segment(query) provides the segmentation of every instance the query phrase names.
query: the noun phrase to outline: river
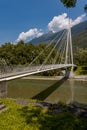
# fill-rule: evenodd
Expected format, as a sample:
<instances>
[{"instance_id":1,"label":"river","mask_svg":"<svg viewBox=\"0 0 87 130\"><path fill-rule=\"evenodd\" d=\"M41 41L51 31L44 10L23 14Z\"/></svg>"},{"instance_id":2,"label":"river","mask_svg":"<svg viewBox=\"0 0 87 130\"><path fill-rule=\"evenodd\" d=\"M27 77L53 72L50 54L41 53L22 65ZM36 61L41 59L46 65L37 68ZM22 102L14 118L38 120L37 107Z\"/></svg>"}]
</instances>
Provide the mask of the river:
<instances>
[{"instance_id":1,"label":"river","mask_svg":"<svg viewBox=\"0 0 87 130\"><path fill-rule=\"evenodd\" d=\"M7 91L8 91L7 96L10 98L29 98L36 99L49 102L54 103L58 103L58 101L63 101L61 102L68 103L74 101L76 101L82 103L87 103L87 81L81 81L71 80L67 80L63 79L58 81L59 80L52 80L46 79L48 80L38 79L28 79L24 78L26 79L21 79L13 80L8 82L8 86Z\"/></svg>"}]
</instances>

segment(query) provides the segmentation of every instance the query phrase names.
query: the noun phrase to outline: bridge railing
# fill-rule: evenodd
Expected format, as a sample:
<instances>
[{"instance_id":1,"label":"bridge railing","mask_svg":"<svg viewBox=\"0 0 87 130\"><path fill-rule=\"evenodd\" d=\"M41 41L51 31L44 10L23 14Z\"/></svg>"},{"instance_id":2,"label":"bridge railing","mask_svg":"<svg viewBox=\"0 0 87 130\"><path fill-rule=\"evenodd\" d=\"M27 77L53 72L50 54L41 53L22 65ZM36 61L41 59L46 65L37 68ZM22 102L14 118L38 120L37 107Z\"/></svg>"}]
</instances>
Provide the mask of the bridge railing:
<instances>
[{"instance_id":1,"label":"bridge railing","mask_svg":"<svg viewBox=\"0 0 87 130\"><path fill-rule=\"evenodd\" d=\"M41 68L41 65L36 66L32 65L34 66L7 66L2 70L0 70L0 78L8 77L16 75L19 75L27 73L31 73L36 72L37 73L45 71L50 70L61 68L62 68L66 67L64 68L72 66L72 64L50 64L52 65L48 64L47 65L43 65Z\"/></svg>"}]
</instances>

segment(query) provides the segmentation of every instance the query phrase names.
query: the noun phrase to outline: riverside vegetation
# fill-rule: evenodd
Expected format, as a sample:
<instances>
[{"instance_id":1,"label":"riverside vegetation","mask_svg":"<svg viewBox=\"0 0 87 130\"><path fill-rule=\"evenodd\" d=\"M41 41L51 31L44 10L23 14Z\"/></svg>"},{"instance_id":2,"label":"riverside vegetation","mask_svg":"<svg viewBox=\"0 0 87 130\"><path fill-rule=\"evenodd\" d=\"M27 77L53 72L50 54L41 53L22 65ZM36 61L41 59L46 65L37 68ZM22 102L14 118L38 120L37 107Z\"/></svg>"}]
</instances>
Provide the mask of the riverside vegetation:
<instances>
[{"instance_id":1,"label":"riverside vegetation","mask_svg":"<svg viewBox=\"0 0 87 130\"><path fill-rule=\"evenodd\" d=\"M17 98L16 100L8 99L0 99L6 106L8 110L7 110L4 112L0 113L0 130L86 130L87 128L87 118L81 117L80 115L76 115L68 111L68 109L67 105L62 105L61 104L59 113L52 112L52 110L48 108L44 108L33 105L29 103L24 105L20 104L17 103ZM29 64L46 46L46 44L41 44L33 45L32 43L26 44L22 41L21 41L16 44L8 43L6 43L0 46L0 69L3 69L4 72L6 66L9 65L9 66L24 65L29 65ZM74 63L78 65L77 74L87 74L87 49L75 48L74 51ZM38 61L35 62L36 65L42 63L52 48L52 46L51 46L39 57ZM44 75L58 75L58 71L49 71L51 72L46 72L42 74ZM57 50L55 49L48 63L49 64L51 63ZM61 112L62 108L64 110ZM34 100L30 101L33 102L33 101Z\"/></svg>"},{"instance_id":2,"label":"riverside vegetation","mask_svg":"<svg viewBox=\"0 0 87 130\"><path fill-rule=\"evenodd\" d=\"M43 107L35 105L33 104L36 104L36 101L27 100L26 102L24 101L23 100L21 104L21 101L18 99L14 100L10 99L0 99L0 101L5 102L3 103L7 106L8 110L0 114L0 130L86 130L87 128L87 118L82 117L78 115L76 115L68 111L68 107L64 104L62 103L58 103L58 108L61 110L63 110L63 113L62 111L57 113L51 111L54 110L51 104L51 107ZM20 101L17 101L18 100Z\"/></svg>"},{"instance_id":3,"label":"riverside vegetation","mask_svg":"<svg viewBox=\"0 0 87 130\"><path fill-rule=\"evenodd\" d=\"M63 108L64 111L57 113L53 112L48 108L43 108L39 106L39 107L28 103L26 107L26 105L18 104L17 102L17 98L16 100L8 99L0 99L2 103L3 102L6 105L7 109L5 112L0 113L0 130L86 130L87 128L87 118L84 118L78 115L76 115L68 111L67 105L62 105L60 106L60 110L62 110ZM3 72L8 64L9 66L24 65L29 65L29 64L46 46L46 44L41 44L33 45L32 43L26 44L22 41L21 41L16 44L8 43L6 43L0 46L0 68ZM78 65L77 73L80 74L87 74L86 71L87 73L87 49L75 48L74 59L74 63ZM42 63L52 48L52 46L51 46L39 57L38 61L35 62L36 65ZM58 75L58 71L49 71L51 72L46 72L41 75ZM55 49L48 63L49 64L51 63L57 50ZM30 101L33 102L33 101L34 100Z\"/></svg>"},{"instance_id":4,"label":"riverside vegetation","mask_svg":"<svg viewBox=\"0 0 87 130\"><path fill-rule=\"evenodd\" d=\"M73 114L67 111L67 109L66 105L61 106L61 108L63 107L65 108L65 112L56 114L50 114L48 109L44 109L30 105L26 106L18 105L15 100L5 99L1 99L1 101L5 103L5 104L8 108L8 110L3 113L1 113L0 118L0 130L87 130L87 119L85 119L79 116ZM14 45L10 43L7 43L1 46L0 47L0 68L1 68L6 65L14 65L25 64L29 64L37 53L36 54L35 48L37 48L38 47L31 44L26 45L22 42L20 42L16 45ZM77 71L78 74L87 74L87 49L79 49L77 48L78 51L75 52L74 57L74 63L81 66ZM76 3L76 0L70 0L72 1L66 0L59 0L67 7L74 7ZM87 11L87 5L85 5L84 9ZM41 60L45 57L43 56L41 57L44 57L37 62L42 62ZM41 49L39 44L39 49ZM39 51L38 52L39 54ZM80 53L77 53L78 52Z\"/></svg>"},{"instance_id":5,"label":"riverside vegetation","mask_svg":"<svg viewBox=\"0 0 87 130\"><path fill-rule=\"evenodd\" d=\"M26 44L22 41L18 42L17 44L13 44L9 42L9 43L2 44L0 47L0 70L4 71L6 65L13 66L20 65L18 66L22 65L26 65L25 66L30 64L33 59L40 54L41 51L45 49L44 53L42 53L38 59L38 60L35 61L34 64L42 64L44 60L50 52L52 48L52 46L51 46L46 49L45 50L46 45L45 43L41 44L33 45L32 43ZM76 48L75 46L74 51L74 65L75 63L78 67L79 66L76 73L79 74L87 74L87 48ZM47 64L53 63L52 62L57 51L57 49L55 49L52 54L50 59L47 62ZM42 74L47 75L58 75L58 72L57 74L55 73L59 71L51 71L49 72L45 72ZM58 60L58 58L56 62L57 64Z\"/></svg>"}]
</instances>

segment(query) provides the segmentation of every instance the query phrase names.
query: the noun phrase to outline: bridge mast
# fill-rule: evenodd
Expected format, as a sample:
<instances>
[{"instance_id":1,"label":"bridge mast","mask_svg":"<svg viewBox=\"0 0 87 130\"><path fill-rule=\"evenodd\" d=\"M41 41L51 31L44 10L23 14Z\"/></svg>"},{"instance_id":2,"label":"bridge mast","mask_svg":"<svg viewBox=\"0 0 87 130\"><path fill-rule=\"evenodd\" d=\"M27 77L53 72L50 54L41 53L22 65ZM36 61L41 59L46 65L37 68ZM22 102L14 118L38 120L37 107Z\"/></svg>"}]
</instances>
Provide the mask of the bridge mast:
<instances>
[{"instance_id":1,"label":"bridge mast","mask_svg":"<svg viewBox=\"0 0 87 130\"><path fill-rule=\"evenodd\" d=\"M65 60L65 64L69 64L69 60L68 62L69 58L69 51L70 51L70 58L72 66L70 74L70 77L73 77L73 55L72 42L71 29L71 20L69 18L68 30L67 34L67 38L66 51ZM66 71L67 71L67 70L66 69ZM69 49L70 49L70 50L69 50Z\"/></svg>"},{"instance_id":2,"label":"bridge mast","mask_svg":"<svg viewBox=\"0 0 87 130\"><path fill-rule=\"evenodd\" d=\"M67 40L66 51L65 64L68 64L68 59L69 49L69 45L70 47L70 56L72 64L73 67L73 55L72 42L71 30L71 26L70 19L69 20L68 29L67 36Z\"/></svg>"},{"instance_id":3,"label":"bridge mast","mask_svg":"<svg viewBox=\"0 0 87 130\"><path fill-rule=\"evenodd\" d=\"M70 47L71 51L70 49L71 53L71 57L72 67L73 70L73 54L72 43L72 39L71 32L71 28L70 19L69 21L69 28L70 40Z\"/></svg>"},{"instance_id":4,"label":"bridge mast","mask_svg":"<svg viewBox=\"0 0 87 130\"><path fill-rule=\"evenodd\" d=\"M68 57L69 45L69 26L68 29L67 34L67 38L66 49L66 53L65 60L65 64L68 64Z\"/></svg>"}]
</instances>

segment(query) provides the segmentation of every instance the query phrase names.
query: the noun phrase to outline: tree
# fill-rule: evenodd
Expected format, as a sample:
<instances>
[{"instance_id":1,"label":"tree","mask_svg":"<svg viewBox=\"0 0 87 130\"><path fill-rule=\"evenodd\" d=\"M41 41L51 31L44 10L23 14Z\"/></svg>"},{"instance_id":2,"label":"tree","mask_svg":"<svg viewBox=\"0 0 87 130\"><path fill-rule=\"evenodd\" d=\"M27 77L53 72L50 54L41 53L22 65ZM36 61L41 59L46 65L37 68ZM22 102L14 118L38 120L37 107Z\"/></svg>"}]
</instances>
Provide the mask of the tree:
<instances>
[{"instance_id":1,"label":"tree","mask_svg":"<svg viewBox=\"0 0 87 130\"><path fill-rule=\"evenodd\" d=\"M0 57L1 59L5 59L6 62L9 66L9 62L10 64L12 60L13 62L14 57L13 59L14 55L15 49L13 44L9 42L7 43L6 43L1 46L0 47Z\"/></svg>"},{"instance_id":2,"label":"tree","mask_svg":"<svg viewBox=\"0 0 87 130\"><path fill-rule=\"evenodd\" d=\"M7 64L5 60L6 59L1 59L0 57L0 72L1 74L6 72L6 68Z\"/></svg>"},{"instance_id":3,"label":"tree","mask_svg":"<svg viewBox=\"0 0 87 130\"><path fill-rule=\"evenodd\" d=\"M71 7L75 7L77 0L60 0L64 5L65 6L68 8Z\"/></svg>"},{"instance_id":4,"label":"tree","mask_svg":"<svg viewBox=\"0 0 87 130\"><path fill-rule=\"evenodd\" d=\"M87 3L84 8L85 12L87 12Z\"/></svg>"},{"instance_id":5,"label":"tree","mask_svg":"<svg viewBox=\"0 0 87 130\"><path fill-rule=\"evenodd\" d=\"M76 5L77 0L60 0L64 5L64 6L68 8L73 7L77 6ZM87 12L87 3L84 7L85 12Z\"/></svg>"}]
</instances>

